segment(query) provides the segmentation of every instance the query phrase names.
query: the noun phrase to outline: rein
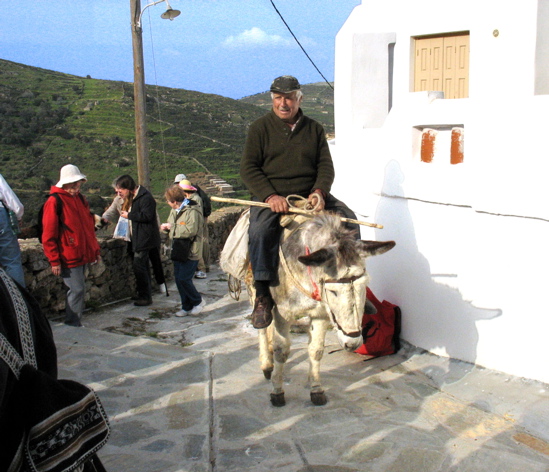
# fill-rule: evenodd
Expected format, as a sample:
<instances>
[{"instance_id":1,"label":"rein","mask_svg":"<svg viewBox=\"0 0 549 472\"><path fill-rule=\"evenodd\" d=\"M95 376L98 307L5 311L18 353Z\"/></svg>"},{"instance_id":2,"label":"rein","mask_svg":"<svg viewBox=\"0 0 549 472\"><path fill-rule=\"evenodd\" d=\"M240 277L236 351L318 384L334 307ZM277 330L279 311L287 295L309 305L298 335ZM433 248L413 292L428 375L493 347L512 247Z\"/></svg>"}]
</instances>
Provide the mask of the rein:
<instances>
[{"instance_id":1,"label":"rein","mask_svg":"<svg viewBox=\"0 0 549 472\"><path fill-rule=\"evenodd\" d=\"M315 300L310 292L307 291L294 276L288 265L285 257L283 253L281 248L279 246L279 255L280 261L286 273L289 277L293 283L295 287L299 289L304 295ZM315 301L320 301L319 299Z\"/></svg>"}]
</instances>

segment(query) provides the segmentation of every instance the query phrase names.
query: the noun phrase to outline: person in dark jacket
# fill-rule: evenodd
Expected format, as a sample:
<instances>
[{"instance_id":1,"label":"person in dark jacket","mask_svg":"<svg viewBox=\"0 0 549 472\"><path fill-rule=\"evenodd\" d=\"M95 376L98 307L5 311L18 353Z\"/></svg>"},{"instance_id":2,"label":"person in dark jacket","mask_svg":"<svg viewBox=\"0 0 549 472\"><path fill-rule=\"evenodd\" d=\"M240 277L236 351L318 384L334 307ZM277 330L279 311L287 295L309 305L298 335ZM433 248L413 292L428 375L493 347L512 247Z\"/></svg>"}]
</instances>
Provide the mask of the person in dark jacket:
<instances>
[{"instance_id":1,"label":"person in dark jacket","mask_svg":"<svg viewBox=\"0 0 549 472\"><path fill-rule=\"evenodd\" d=\"M154 277L161 293L169 297L169 294L161 256L160 248L154 248L149 251L149 258L152 266ZM116 195L111 204L104 212L102 215L99 229L103 226L117 222L120 216L120 212L124 209L128 210L131 206L131 200L124 200L121 196ZM131 253L131 241L128 248L128 252ZM139 296L135 296L131 298L137 300ZM159 221L158 215L157 220Z\"/></svg>"},{"instance_id":2,"label":"person in dark jacket","mask_svg":"<svg viewBox=\"0 0 549 472\"><path fill-rule=\"evenodd\" d=\"M252 318L252 325L258 329L265 328L271 323L273 302L270 292L270 284L276 281L279 260L278 251L281 232L280 215L288 212L289 207L286 197L290 195L299 195L306 198L319 210L325 209L356 220L356 216L345 204L329 194L335 176L332 159L323 127L316 121L304 115L300 107L303 95L298 80L292 76L282 76L275 79L271 85L272 109L268 114L252 123L249 130L240 169L241 178L252 195L253 200L268 203L270 208L250 207L249 247L256 297ZM358 226L354 224L351 228L359 233Z\"/></svg>"},{"instance_id":3,"label":"person in dark jacket","mask_svg":"<svg viewBox=\"0 0 549 472\"><path fill-rule=\"evenodd\" d=\"M65 324L75 326L82 326L81 320L85 304L85 266L98 261L100 257L100 248L95 235L95 222L87 201L80 191L81 184L86 181L86 176L82 174L76 166L69 164L61 168L59 182L50 188L50 195L44 205L42 221L43 230L42 235L42 244L44 252L51 265L52 273L63 278L63 282L69 289L66 295ZM59 217L58 205L62 205L61 213Z\"/></svg>"},{"instance_id":4,"label":"person in dark jacket","mask_svg":"<svg viewBox=\"0 0 549 472\"><path fill-rule=\"evenodd\" d=\"M106 472L95 452L107 442L109 429L106 415L99 415L96 406L102 409L98 397L95 403L89 400L90 388L76 382L58 379L57 352L50 324L36 300L0 266L0 470L18 472L34 470L81 470L85 472ZM76 467L85 460L83 468ZM45 439L40 442L39 436Z\"/></svg>"},{"instance_id":5,"label":"person in dark jacket","mask_svg":"<svg viewBox=\"0 0 549 472\"><path fill-rule=\"evenodd\" d=\"M136 283L138 298L133 304L137 306L147 306L152 304L152 289L149 265L149 250L159 250L161 242L158 223L156 215L156 202L153 196L145 187L137 185L132 177L128 175L122 175L115 182L115 189L118 195L126 201L131 201L131 208L123 207L120 216L129 220L130 224L130 236L133 255L133 267Z\"/></svg>"}]
</instances>

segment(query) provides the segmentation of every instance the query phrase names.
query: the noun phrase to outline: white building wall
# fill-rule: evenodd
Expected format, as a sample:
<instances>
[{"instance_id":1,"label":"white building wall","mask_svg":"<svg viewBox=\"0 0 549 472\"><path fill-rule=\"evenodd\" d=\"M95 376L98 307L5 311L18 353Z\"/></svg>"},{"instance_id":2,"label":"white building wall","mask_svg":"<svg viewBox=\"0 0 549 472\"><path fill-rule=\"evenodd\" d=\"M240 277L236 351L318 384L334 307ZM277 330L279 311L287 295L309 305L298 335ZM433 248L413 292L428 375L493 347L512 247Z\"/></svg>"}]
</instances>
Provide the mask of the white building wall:
<instances>
[{"instance_id":1,"label":"white building wall","mask_svg":"<svg viewBox=\"0 0 549 472\"><path fill-rule=\"evenodd\" d=\"M397 248L368 262L375 294L401 306L403 313L403 339L436 353L517 375L549 382L548 356L545 340L549 327L549 309L544 295L549 285L549 193L547 165L549 150L549 68L548 47L549 0L521 0L507 3L493 0L452 2L437 0L384 0L365 0L356 7L336 38L335 104L336 140L332 147L337 173L333 193L367 219L384 225L384 230L363 229L363 239L396 240ZM413 36L470 31L469 99L443 100L438 93L413 92ZM465 163L451 166L447 156L427 165L419 160L417 126L458 124L465 128Z\"/></svg>"}]
</instances>

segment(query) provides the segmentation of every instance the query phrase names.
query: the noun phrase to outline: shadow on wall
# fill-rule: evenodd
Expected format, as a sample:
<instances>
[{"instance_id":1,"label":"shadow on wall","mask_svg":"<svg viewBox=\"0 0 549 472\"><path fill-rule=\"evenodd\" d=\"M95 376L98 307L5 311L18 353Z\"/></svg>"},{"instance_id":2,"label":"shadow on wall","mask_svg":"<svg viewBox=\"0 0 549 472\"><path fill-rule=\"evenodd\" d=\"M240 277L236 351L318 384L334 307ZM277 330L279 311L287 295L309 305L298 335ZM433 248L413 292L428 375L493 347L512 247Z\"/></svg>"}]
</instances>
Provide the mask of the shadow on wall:
<instances>
[{"instance_id":1,"label":"shadow on wall","mask_svg":"<svg viewBox=\"0 0 549 472\"><path fill-rule=\"evenodd\" d=\"M398 162L392 160L386 167L381 199L376 211L376 221L383 223L385 229L376 231L376 239L383 240L394 239L397 243L396 247L381 260L374 259L369 262L371 272L375 272L373 279L373 289L378 290L380 295L402 308L402 337L412 344L437 354L447 355L454 359L475 363L477 357L478 333L476 322L480 320L491 320L501 315L501 310L476 306L463 298L459 290L448 285L458 278L459 274L432 274L428 259L419 251L412 214L409 208L409 204L417 204L403 197L402 184L404 180L404 175ZM446 232L455 230L451 227L454 223L449 217L448 221L434 221L433 225ZM441 238L440 244L446 244L445 239ZM431 205L426 203L417 202L418 205ZM449 242L448 251L453 250Z\"/></svg>"}]
</instances>

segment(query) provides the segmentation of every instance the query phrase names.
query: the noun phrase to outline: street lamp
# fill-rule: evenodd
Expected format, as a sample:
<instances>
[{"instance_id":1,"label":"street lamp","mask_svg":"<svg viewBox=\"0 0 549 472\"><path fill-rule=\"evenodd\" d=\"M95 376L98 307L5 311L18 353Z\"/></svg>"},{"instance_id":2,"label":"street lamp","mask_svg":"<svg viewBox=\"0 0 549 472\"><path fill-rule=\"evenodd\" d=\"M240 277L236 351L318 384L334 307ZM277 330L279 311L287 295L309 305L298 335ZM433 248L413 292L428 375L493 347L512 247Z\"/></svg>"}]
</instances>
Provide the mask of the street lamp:
<instances>
[{"instance_id":1,"label":"street lamp","mask_svg":"<svg viewBox=\"0 0 549 472\"><path fill-rule=\"evenodd\" d=\"M164 19L174 20L181 12L178 10L173 10L167 0L160 0L147 5L141 11L141 4L140 0L130 0L131 12L132 46L133 50L134 78L134 95L135 117L136 147L138 175L138 183L146 188L150 188L149 161L149 157L148 148L146 140L146 98L144 65L141 20L143 13L148 7L164 2L167 4L167 10L160 16Z\"/></svg>"}]
</instances>

